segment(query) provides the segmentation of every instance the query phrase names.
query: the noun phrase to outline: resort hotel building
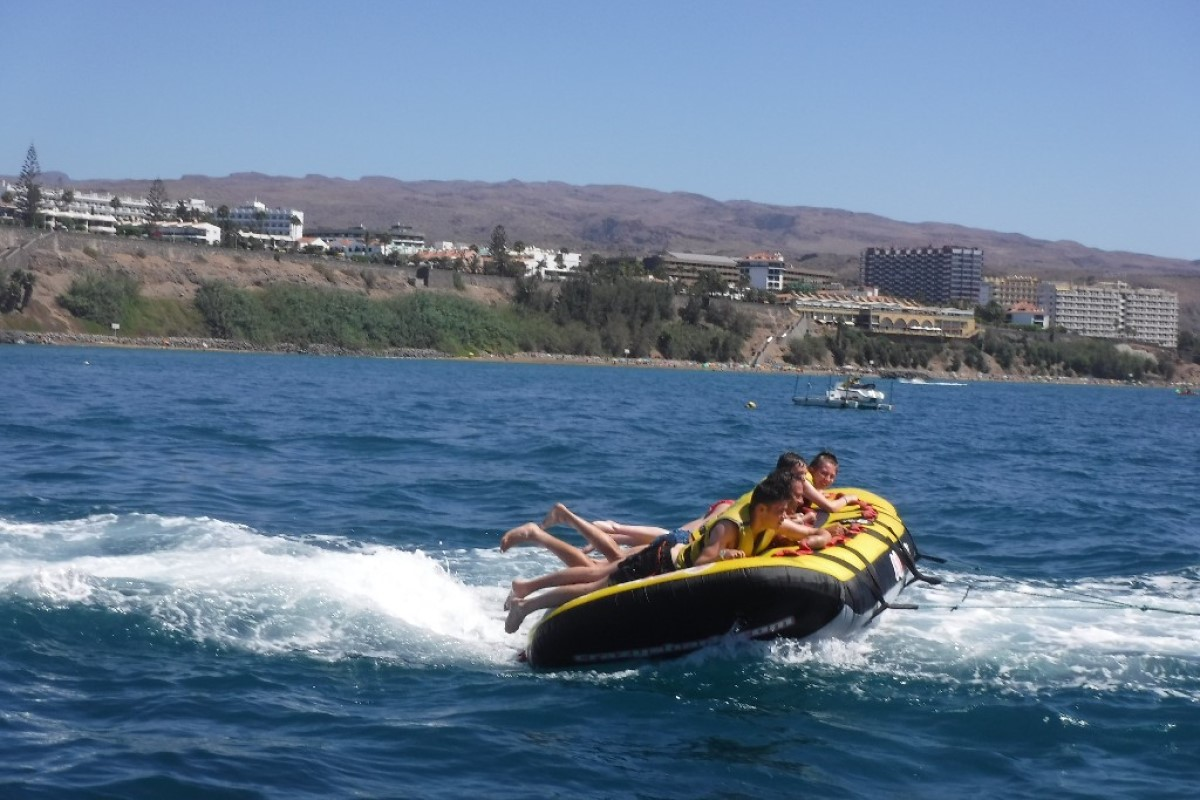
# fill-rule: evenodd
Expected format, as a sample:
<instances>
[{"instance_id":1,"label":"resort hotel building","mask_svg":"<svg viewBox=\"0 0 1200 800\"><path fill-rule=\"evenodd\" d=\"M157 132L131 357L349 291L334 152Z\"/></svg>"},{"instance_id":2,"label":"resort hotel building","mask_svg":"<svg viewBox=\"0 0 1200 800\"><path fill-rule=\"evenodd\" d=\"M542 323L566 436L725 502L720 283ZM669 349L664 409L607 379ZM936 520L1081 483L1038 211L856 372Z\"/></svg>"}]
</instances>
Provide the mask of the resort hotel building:
<instances>
[{"instance_id":1,"label":"resort hotel building","mask_svg":"<svg viewBox=\"0 0 1200 800\"><path fill-rule=\"evenodd\" d=\"M933 304L950 304L961 300L973 305L979 301L984 252L979 248L955 246L916 248L876 247L864 249L860 263L860 282L865 286L871 286L893 296L914 299Z\"/></svg>"},{"instance_id":2,"label":"resort hotel building","mask_svg":"<svg viewBox=\"0 0 1200 800\"><path fill-rule=\"evenodd\" d=\"M228 219L242 238L260 239L275 243L296 243L303 237L304 213L298 210L287 208L269 208L257 199L249 204L228 209Z\"/></svg>"},{"instance_id":3,"label":"resort hotel building","mask_svg":"<svg viewBox=\"0 0 1200 800\"><path fill-rule=\"evenodd\" d=\"M1089 337L1127 339L1173 348L1178 346L1178 297L1176 293L1159 289L1135 288L1124 282L1102 282L1086 285L1047 281L1042 283L1039 292L1039 305L1046 311L1051 325Z\"/></svg>"}]
</instances>

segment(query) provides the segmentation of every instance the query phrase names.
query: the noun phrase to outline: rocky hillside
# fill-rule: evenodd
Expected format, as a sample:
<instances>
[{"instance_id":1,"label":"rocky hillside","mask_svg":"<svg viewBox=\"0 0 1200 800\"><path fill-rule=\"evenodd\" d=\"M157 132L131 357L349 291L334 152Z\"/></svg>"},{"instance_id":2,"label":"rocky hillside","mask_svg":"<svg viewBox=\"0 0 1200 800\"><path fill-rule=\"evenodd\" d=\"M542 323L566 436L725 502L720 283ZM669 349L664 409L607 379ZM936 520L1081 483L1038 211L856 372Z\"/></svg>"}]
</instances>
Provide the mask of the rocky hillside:
<instances>
[{"instance_id":1,"label":"rocky hillside","mask_svg":"<svg viewBox=\"0 0 1200 800\"><path fill-rule=\"evenodd\" d=\"M663 192L626 186L575 186L562 183L435 181L401 181L380 176L351 180L313 175L297 178L240 173L224 177L189 176L164 182L169 198L202 198L212 206L243 204L251 200L303 210L307 227L334 227L361 224L380 231L397 222L413 227L431 240L486 244L495 225L504 225L510 240L565 247L584 253L625 254L640 257L667 249L735 256L763 250L783 253L786 258L851 279L856 276L858 257L864 247L957 244L984 248L986 274L1027 274L1048 278L1124 279L1137 285L1175 290L1181 300L1181 328L1200 331L1200 262L1093 249L1071 241L1043 241L1024 236L936 222L905 223L870 214L823 208L778 206L747 201L720 202L696 194ZM145 196L152 180L106 180L74 181L64 174L44 174L43 183L114 194Z\"/></svg>"},{"instance_id":2,"label":"rocky hillside","mask_svg":"<svg viewBox=\"0 0 1200 800\"><path fill-rule=\"evenodd\" d=\"M6 316L3 327L47 331L79 331L82 326L54 301L76 277L89 271L120 271L138 278L143 297L191 300L202 281L222 280L240 287L261 286L275 281L342 289L378 298L417 290L411 270L369 267L312 257L282 255L277 259L268 254L233 251L186 244L177 244L77 234L44 234L33 238L28 230L0 228L0 269L24 268L36 273L36 282L30 305L23 314ZM467 295L485 303L505 302L505 295L485 276L468 276Z\"/></svg>"},{"instance_id":3,"label":"rocky hillside","mask_svg":"<svg viewBox=\"0 0 1200 800\"><path fill-rule=\"evenodd\" d=\"M46 332L74 335L85 328L55 302L77 276L93 271L119 270L137 277L144 297L190 299L203 281L222 280L244 288L282 281L344 290L378 298L419 291L444 290L452 291L449 273L434 270L431 288L425 288L410 269L364 266L320 258L231 251L198 246L73 234L36 234L22 229L0 228L0 269L24 268L36 273L36 283L31 303L23 313L0 316L0 330ZM748 362L770 369L782 366L786 339L781 334L803 334L800 324L786 307L742 304L742 311L753 316L758 324L743 353ZM464 275L468 297L492 305L508 302L510 281L492 276ZM1200 381L1200 366L1181 364L1175 380ZM950 376L946 364L935 362L927 374L934 376ZM1018 368L1009 371L1013 377L1022 377L1028 371ZM993 376L1005 373L996 365Z\"/></svg>"}]
</instances>

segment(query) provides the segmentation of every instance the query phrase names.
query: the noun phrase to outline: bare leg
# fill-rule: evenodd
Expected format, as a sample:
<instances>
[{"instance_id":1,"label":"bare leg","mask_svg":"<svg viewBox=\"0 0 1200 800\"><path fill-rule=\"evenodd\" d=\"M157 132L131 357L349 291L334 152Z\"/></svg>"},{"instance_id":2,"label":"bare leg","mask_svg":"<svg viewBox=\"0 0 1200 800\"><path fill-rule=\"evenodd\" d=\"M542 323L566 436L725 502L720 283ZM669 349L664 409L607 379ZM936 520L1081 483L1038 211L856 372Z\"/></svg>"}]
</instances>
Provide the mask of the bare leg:
<instances>
[{"instance_id":1,"label":"bare leg","mask_svg":"<svg viewBox=\"0 0 1200 800\"><path fill-rule=\"evenodd\" d=\"M622 544L648 544L656 538L670 532L666 529L654 526L631 525L608 520L601 520L591 523L597 528L605 532L615 541Z\"/></svg>"},{"instance_id":2,"label":"bare leg","mask_svg":"<svg viewBox=\"0 0 1200 800\"><path fill-rule=\"evenodd\" d=\"M528 522L509 531L502 536L500 547L501 551L505 552L512 547L535 544L544 547L558 557L568 566L587 566L593 562L581 549L550 534L534 523Z\"/></svg>"},{"instance_id":3,"label":"bare leg","mask_svg":"<svg viewBox=\"0 0 1200 800\"><path fill-rule=\"evenodd\" d=\"M607 579L615 569L615 562L591 562L590 566L578 566L570 567L530 579L514 579L508 604L511 604L513 599L520 599L542 589L552 587L593 582Z\"/></svg>"},{"instance_id":4,"label":"bare leg","mask_svg":"<svg viewBox=\"0 0 1200 800\"><path fill-rule=\"evenodd\" d=\"M543 520L543 528L547 528L557 524L568 523L581 533L595 549L611 561L620 560L624 555L619 544L603 530L577 515L561 503L557 503Z\"/></svg>"},{"instance_id":5,"label":"bare leg","mask_svg":"<svg viewBox=\"0 0 1200 800\"><path fill-rule=\"evenodd\" d=\"M510 634L517 631L528 614L537 610L555 607L607 585L607 578L590 583L575 583L554 588L529 598L515 598L511 601L505 623L505 631Z\"/></svg>"}]
</instances>

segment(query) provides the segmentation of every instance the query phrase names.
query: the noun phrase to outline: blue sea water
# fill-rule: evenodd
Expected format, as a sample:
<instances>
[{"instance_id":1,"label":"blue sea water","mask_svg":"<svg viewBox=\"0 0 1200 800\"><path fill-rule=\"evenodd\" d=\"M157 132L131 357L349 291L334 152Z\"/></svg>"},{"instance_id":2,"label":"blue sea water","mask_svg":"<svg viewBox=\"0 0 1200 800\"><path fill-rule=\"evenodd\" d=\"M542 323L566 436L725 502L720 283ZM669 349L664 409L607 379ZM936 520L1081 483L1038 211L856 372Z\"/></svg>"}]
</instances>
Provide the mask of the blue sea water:
<instances>
[{"instance_id":1,"label":"blue sea water","mask_svg":"<svg viewBox=\"0 0 1200 800\"><path fill-rule=\"evenodd\" d=\"M1200 480L1200 402L1161 389L973 383L963 387L890 385L891 414L795 407L790 396L826 379L760 373L17 346L0 351L0 798L594 797L599 798L836 797L1192 798L1200 776L1200 525L1194 512ZM731 644L675 661L595 670L536 672L515 660L528 628L506 636L501 607L510 579L555 567L550 555L527 548L499 553L499 534L563 501L587 515L672 526L749 487L786 448L810 455L825 447L840 454L841 484L868 487L893 501L946 583L914 586L902 597L920 609L889 611L851 642Z\"/></svg>"}]
</instances>

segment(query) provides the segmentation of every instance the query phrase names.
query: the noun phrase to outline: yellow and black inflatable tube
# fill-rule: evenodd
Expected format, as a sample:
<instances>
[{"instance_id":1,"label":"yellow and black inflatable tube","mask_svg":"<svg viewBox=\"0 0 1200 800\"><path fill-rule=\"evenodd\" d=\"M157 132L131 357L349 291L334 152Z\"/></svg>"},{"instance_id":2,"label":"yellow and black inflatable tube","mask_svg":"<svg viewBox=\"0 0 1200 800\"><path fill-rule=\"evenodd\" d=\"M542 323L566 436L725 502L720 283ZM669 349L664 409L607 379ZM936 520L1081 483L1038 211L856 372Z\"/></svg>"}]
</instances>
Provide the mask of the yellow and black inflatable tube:
<instances>
[{"instance_id":1,"label":"yellow and black inflatable tube","mask_svg":"<svg viewBox=\"0 0 1200 800\"><path fill-rule=\"evenodd\" d=\"M733 636L754 639L785 637L804 639L849 636L872 620L914 579L916 546L891 502L862 489L840 489L871 503L878 515L872 520L862 519L857 505L829 515L821 524L858 522L864 530L842 543L811 553L797 554L794 549L782 548L757 557L713 563L605 588L569 602L547 613L531 631L526 652L530 664L536 668L576 667L609 662L679 656Z\"/></svg>"}]
</instances>

